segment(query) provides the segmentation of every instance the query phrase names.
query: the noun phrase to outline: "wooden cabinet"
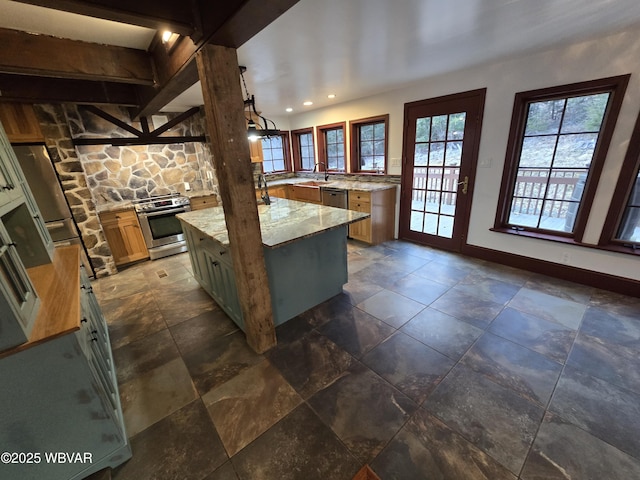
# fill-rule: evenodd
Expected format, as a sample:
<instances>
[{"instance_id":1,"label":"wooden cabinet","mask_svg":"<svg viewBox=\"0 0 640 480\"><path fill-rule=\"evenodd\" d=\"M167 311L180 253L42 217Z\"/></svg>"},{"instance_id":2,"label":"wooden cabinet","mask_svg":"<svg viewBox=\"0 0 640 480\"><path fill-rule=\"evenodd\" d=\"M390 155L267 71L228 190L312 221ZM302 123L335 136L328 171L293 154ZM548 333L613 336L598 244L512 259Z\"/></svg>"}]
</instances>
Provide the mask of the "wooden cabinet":
<instances>
[{"instance_id":1,"label":"wooden cabinet","mask_svg":"<svg viewBox=\"0 0 640 480\"><path fill-rule=\"evenodd\" d=\"M42 133L32 105L23 103L11 102L4 102L0 104L0 121L3 125L10 142L15 143L28 143L33 142L44 143L44 137Z\"/></svg>"},{"instance_id":2,"label":"wooden cabinet","mask_svg":"<svg viewBox=\"0 0 640 480\"><path fill-rule=\"evenodd\" d=\"M120 211L104 212L99 215L105 236L111 250L114 261L117 266L148 258L149 254L144 239L137 216L134 210L118 210Z\"/></svg>"},{"instance_id":3,"label":"wooden cabinet","mask_svg":"<svg viewBox=\"0 0 640 480\"><path fill-rule=\"evenodd\" d=\"M283 198L288 199L289 197L288 189L288 185L276 185L278 186L269 187L269 192L270 196L278 198Z\"/></svg>"},{"instance_id":4,"label":"wooden cabinet","mask_svg":"<svg viewBox=\"0 0 640 480\"><path fill-rule=\"evenodd\" d=\"M42 305L34 332L28 345L4 353L0 361L3 382L12 388L3 388L0 392L0 442L7 451L42 454L41 462L8 464L2 465L3 478L34 479L38 478L79 480L106 467L114 468L131 457L131 451L125 430L107 325L86 276L80 273L79 247L73 246L57 249L53 264L37 267L33 279L42 299ZM64 462L54 465L43 457L52 452L79 452L82 461Z\"/></svg>"},{"instance_id":5,"label":"wooden cabinet","mask_svg":"<svg viewBox=\"0 0 640 480\"><path fill-rule=\"evenodd\" d=\"M396 187L388 187L390 188L370 191L354 190L350 190L348 196L348 201L349 209L361 212L370 213L372 217L352 224L349 228L349 235L351 238L375 245L385 241L393 240L395 231L395 217Z\"/></svg>"},{"instance_id":6,"label":"wooden cabinet","mask_svg":"<svg viewBox=\"0 0 640 480\"><path fill-rule=\"evenodd\" d=\"M274 186L268 186L269 197L280 198L290 199L289 192L289 185L278 185ZM262 193L260 189L256 189L256 199L261 200Z\"/></svg>"},{"instance_id":7,"label":"wooden cabinet","mask_svg":"<svg viewBox=\"0 0 640 480\"><path fill-rule=\"evenodd\" d=\"M321 195L321 191L319 187L292 184L289 189L290 199L304 202L318 204L322 205Z\"/></svg>"},{"instance_id":8,"label":"wooden cabinet","mask_svg":"<svg viewBox=\"0 0 640 480\"><path fill-rule=\"evenodd\" d=\"M262 141L259 139L255 141L249 141L250 151L251 163L259 163L263 162L263 158Z\"/></svg>"},{"instance_id":9,"label":"wooden cabinet","mask_svg":"<svg viewBox=\"0 0 640 480\"><path fill-rule=\"evenodd\" d=\"M196 197L190 198L190 207L192 211L200 210L213 207L218 206L218 201L216 195L205 195L207 196Z\"/></svg>"}]
</instances>

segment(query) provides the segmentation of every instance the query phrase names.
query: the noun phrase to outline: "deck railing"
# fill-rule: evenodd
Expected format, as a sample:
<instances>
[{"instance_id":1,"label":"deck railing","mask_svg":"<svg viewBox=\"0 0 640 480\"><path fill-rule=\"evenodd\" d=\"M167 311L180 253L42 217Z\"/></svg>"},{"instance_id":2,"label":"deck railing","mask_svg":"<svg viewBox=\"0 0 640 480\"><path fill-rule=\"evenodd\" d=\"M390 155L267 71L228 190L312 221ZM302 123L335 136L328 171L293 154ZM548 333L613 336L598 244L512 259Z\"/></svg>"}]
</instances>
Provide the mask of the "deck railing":
<instances>
[{"instance_id":1,"label":"deck railing","mask_svg":"<svg viewBox=\"0 0 640 480\"><path fill-rule=\"evenodd\" d=\"M542 208L544 199L551 200L544 208L553 216L563 216L561 206L577 199L573 197L576 185L580 176L586 173L588 169L580 168L567 168L550 170L541 168L521 168L518 173L514 194L517 199L513 204L511 213L538 214ZM424 202L426 197L426 203L440 203L444 205L451 205L455 204L459 172L459 167L425 167L414 169L413 190L413 201ZM438 195L441 191L441 198L439 202Z\"/></svg>"}]
</instances>

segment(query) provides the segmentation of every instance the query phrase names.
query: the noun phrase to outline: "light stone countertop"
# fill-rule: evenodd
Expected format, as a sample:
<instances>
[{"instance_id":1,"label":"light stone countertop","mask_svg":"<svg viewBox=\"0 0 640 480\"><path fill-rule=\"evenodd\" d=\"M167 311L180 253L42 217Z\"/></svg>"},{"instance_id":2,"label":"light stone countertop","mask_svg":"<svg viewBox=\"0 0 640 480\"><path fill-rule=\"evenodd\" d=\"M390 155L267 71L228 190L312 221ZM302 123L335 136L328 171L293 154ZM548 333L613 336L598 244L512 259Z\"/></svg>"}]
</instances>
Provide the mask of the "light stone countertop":
<instances>
[{"instance_id":1,"label":"light stone countertop","mask_svg":"<svg viewBox=\"0 0 640 480\"><path fill-rule=\"evenodd\" d=\"M371 214L278 198L272 198L272 205L258 205L258 212L260 221L263 245L269 248L274 248L345 225L370 217ZM229 246L229 240L222 206L178 214L178 218L224 246Z\"/></svg>"},{"instance_id":2,"label":"light stone countertop","mask_svg":"<svg viewBox=\"0 0 640 480\"><path fill-rule=\"evenodd\" d=\"M324 186L349 190L371 191L384 190L397 187L399 184L388 182L372 182L341 180L331 180L331 175L327 182L324 182L322 174L317 178L294 177L271 181L267 177L267 183L269 187L275 187L285 185L293 185L312 181L317 182Z\"/></svg>"},{"instance_id":3,"label":"light stone countertop","mask_svg":"<svg viewBox=\"0 0 640 480\"><path fill-rule=\"evenodd\" d=\"M96 211L98 214L108 212L112 212L124 210L129 210L134 208L133 202L129 200L122 201L116 202L115 201L103 204L96 205Z\"/></svg>"}]
</instances>

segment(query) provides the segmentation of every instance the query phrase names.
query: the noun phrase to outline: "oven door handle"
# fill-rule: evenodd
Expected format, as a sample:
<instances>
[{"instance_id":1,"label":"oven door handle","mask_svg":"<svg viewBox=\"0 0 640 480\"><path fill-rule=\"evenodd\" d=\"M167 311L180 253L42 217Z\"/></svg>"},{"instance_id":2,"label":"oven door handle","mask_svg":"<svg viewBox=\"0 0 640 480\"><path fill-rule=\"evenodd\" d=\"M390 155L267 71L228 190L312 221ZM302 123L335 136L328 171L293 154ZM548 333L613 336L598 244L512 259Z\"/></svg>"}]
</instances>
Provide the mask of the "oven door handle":
<instances>
[{"instance_id":1,"label":"oven door handle","mask_svg":"<svg viewBox=\"0 0 640 480\"><path fill-rule=\"evenodd\" d=\"M184 213L188 211L189 210L184 207L177 207L179 208L174 208L167 210L163 210L151 212L138 212L138 215L144 217L151 217L175 213Z\"/></svg>"}]
</instances>

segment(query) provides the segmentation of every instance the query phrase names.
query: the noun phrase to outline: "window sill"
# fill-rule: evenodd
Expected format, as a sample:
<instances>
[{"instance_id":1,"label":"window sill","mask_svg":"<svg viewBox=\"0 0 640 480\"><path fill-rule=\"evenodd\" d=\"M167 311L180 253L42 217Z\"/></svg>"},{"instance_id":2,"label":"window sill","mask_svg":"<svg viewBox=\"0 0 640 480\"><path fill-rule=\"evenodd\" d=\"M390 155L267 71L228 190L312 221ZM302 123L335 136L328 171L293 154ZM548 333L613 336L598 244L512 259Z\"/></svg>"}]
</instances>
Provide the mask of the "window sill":
<instances>
[{"instance_id":1,"label":"window sill","mask_svg":"<svg viewBox=\"0 0 640 480\"><path fill-rule=\"evenodd\" d=\"M517 230L501 227L495 227L490 229L490 231L495 232L502 233L524 237L556 242L566 244L589 248L614 252L637 256L640 256L640 248L634 250L633 248L617 244L597 245L588 244L579 242L572 238L557 235L521 230Z\"/></svg>"}]
</instances>

